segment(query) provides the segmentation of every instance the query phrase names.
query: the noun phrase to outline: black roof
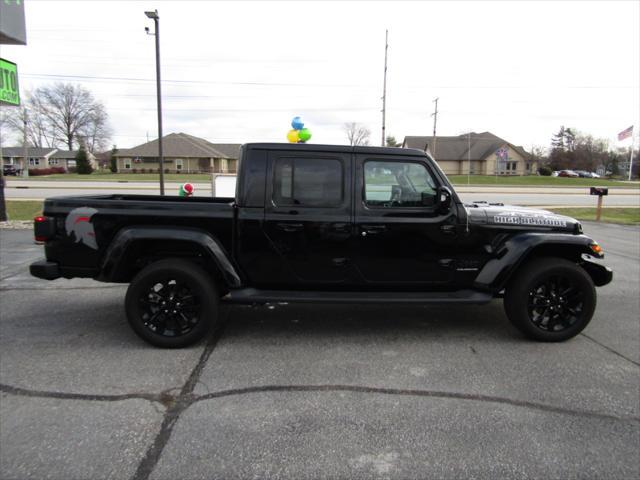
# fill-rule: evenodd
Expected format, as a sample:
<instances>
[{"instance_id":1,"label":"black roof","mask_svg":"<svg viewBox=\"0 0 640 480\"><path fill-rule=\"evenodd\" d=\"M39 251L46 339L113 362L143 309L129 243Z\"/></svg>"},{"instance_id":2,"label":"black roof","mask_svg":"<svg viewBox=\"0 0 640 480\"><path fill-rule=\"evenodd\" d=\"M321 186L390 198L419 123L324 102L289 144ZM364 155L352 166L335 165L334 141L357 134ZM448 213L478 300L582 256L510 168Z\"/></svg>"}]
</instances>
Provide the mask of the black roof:
<instances>
[{"instance_id":1,"label":"black roof","mask_svg":"<svg viewBox=\"0 0 640 480\"><path fill-rule=\"evenodd\" d=\"M277 150L315 152L319 151L324 152L359 153L364 154L416 156L423 157L427 156L425 152L417 149L392 147L359 146L343 145L309 144L280 143L248 143L243 146L248 149Z\"/></svg>"}]
</instances>

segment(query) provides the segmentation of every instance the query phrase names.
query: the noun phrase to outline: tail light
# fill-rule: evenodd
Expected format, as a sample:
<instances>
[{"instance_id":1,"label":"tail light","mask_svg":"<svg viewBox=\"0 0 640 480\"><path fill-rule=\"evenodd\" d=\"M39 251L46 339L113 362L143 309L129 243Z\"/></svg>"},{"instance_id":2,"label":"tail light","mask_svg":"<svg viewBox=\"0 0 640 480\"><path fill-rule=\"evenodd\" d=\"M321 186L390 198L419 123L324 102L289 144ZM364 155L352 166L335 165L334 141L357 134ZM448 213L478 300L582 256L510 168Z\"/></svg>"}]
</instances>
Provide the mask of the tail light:
<instances>
[{"instance_id":1,"label":"tail light","mask_svg":"<svg viewBox=\"0 0 640 480\"><path fill-rule=\"evenodd\" d=\"M37 244L41 244L52 238L55 234L55 218L51 217L43 216L38 216L34 218L34 231L35 241Z\"/></svg>"}]
</instances>

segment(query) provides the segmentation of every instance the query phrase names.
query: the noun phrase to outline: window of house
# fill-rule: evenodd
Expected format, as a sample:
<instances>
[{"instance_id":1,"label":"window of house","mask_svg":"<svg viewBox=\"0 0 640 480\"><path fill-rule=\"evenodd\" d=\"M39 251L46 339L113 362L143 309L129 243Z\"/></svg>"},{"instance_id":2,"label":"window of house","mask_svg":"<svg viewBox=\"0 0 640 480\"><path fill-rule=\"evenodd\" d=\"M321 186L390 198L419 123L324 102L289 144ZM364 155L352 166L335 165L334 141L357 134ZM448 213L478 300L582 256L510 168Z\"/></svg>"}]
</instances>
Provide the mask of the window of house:
<instances>
[{"instance_id":1,"label":"window of house","mask_svg":"<svg viewBox=\"0 0 640 480\"><path fill-rule=\"evenodd\" d=\"M365 185L365 202L367 206L386 207L424 207L423 195L432 196L435 204L436 190L436 183L428 170L423 164L412 162L390 162L368 161L364 163Z\"/></svg>"},{"instance_id":2,"label":"window of house","mask_svg":"<svg viewBox=\"0 0 640 480\"><path fill-rule=\"evenodd\" d=\"M48 164L51 165L58 165L58 163L59 163L57 158L52 158L48 159Z\"/></svg>"},{"instance_id":3,"label":"window of house","mask_svg":"<svg viewBox=\"0 0 640 480\"><path fill-rule=\"evenodd\" d=\"M124 159L123 161L124 169L131 169L131 159Z\"/></svg>"},{"instance_id":4,"label":"window of house","mask_svg":"<svg viewBox=\"0 0 640 480\"><path fill-rule=\"evenodd\" d=\"M341 205L343 198L343 175L342 164L338 159L316 158L278 158L275 164L273 198L275 204L281 206L331 207Z\"/></svg>"},{"instance_id":5,"label":"window of house","mask_svg":"<svg viewBox=\"0 0 640 480\"><path fill-rule=\"evenodd\" d=\"M183 168L183 159L176 159L175 162L175 166L176 170L182 170Z\"/></svg>"},{"instance_id":6,"label":"window of house","mask_svg":"<svg viewBox=\"0 0 640 480\"><path fill-rule=\"evenodd\" d=\"M40 164L40 159L38 158L29 158L29 165L32 166L39 166Z\"/></svg>"}]
</instances>

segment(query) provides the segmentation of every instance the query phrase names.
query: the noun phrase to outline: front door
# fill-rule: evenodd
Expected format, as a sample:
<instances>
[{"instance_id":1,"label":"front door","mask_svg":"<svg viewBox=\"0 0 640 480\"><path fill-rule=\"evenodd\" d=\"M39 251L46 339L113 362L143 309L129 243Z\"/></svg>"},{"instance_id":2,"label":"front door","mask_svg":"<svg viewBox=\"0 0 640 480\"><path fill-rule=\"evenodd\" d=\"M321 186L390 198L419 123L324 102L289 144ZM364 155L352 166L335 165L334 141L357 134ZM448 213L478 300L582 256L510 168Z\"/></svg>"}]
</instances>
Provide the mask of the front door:
<instances>
[{"instance_id":1,"label":"front door","mask_svg":"<svg viewBox=\"0 0 640 480\"><path fill-rule=\"evenodd\" d=\"M326 153L278 151L269 153L269 170L267 174L267 193L264 228L272 248L282 260L279 278L293 286L303 283L307 285L327 286L348 284L355 277L349 256L353 230L351 207L351 153Z\"/></svg>"},{"instance_id":2,"label":"front door","mask_svg":"<svg viewBox=\"0 0 640 480\"><path fill-rule=\"evenodd\" d=\"M354 196L355 215L354 262L365 285L390 288L402 285L419 287L450 282L453 278L456 235L455 207L444 213L439 211L436 202L436 190L439 185L428 164L419 159L399 156L377 158L373 155L358 154L355 159L356 183L358 187Z\"/></svg>"}]
</instances>

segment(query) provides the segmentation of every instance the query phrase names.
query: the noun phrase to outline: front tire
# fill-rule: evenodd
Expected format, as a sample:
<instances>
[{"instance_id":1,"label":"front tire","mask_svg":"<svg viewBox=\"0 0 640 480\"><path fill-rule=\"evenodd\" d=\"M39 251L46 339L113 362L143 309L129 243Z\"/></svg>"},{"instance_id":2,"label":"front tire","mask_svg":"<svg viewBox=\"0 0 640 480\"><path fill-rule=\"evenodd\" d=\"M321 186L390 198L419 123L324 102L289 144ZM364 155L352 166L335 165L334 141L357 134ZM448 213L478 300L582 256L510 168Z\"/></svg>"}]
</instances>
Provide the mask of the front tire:
<instances>
[{"instance_id":1,"label":"front tire","mask_svg":"<svg viewBox=\"0 0 640 480\"><path fill-rule=\"evenodd\" d=\"M192 262L181 259L168 259L155 262L140 271L131 282L125 298L125 308L128 321L135 333L145 341L155 346L165 348L179 348L188 346L202 339L210 330L218 318L218 292L212 280L202 268Z\"/></svg>"},{"instance_id":2,"label":"front tire","mask_svg":"<svg viewBox=\"0 0 640 480\"><path fill-rule=\"evenodd\" d=\"M523 267L510 282L505 292L504 305L508 317L512 324L528 337L535 340L549 342L564 341L577 335L588 325L594 313L596 305L596 294L593 282L588 273L578 265L565 259L548 257L535 259Z\"/></svg>"}]
</instances>

